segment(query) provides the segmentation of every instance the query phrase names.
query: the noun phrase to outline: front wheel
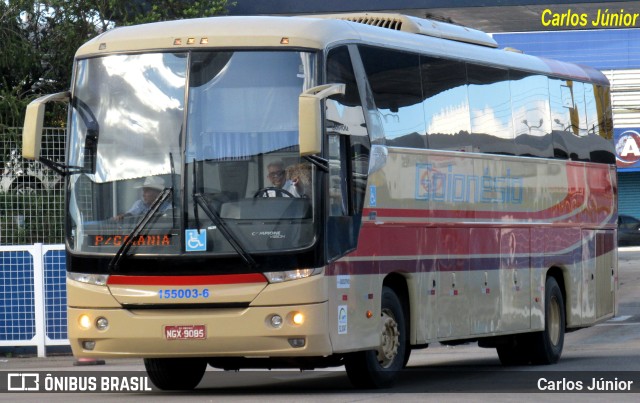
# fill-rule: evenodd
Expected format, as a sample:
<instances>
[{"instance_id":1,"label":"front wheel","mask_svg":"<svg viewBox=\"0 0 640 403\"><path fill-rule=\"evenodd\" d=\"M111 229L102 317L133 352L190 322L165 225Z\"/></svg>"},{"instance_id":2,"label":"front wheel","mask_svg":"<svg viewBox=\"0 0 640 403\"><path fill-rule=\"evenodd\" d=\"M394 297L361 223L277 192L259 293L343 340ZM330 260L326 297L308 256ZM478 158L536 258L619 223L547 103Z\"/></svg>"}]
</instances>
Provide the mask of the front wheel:
<instances>
[{"instance_id":1,"label":"front wheel","mask_svg":"<svg viewBox=\"0 0 640 403\"><path fill-rule=\"evenodd\" d=\"M404 312L399 298L391 288L383 287L382 292L381 327L380 344L377 349L352 353L345 359L345 366L349 379L354 386L360 388L384 388L391 387L394 383L398 373L403 368L407 354L407 330Z\"/></svg>"},{"instance_id":2,"label":"front wheel","mask_svg":"<svg viewBox=\"0 0 640 403\"><path fill-rule=\"evenodd\" d=\"M162 390L192 390L199 384L205 372L207 364L207 360L196 358L168 358L158 359L144 358L144 364L150 379L156 387Z\"/></svg>"}]
</instances>

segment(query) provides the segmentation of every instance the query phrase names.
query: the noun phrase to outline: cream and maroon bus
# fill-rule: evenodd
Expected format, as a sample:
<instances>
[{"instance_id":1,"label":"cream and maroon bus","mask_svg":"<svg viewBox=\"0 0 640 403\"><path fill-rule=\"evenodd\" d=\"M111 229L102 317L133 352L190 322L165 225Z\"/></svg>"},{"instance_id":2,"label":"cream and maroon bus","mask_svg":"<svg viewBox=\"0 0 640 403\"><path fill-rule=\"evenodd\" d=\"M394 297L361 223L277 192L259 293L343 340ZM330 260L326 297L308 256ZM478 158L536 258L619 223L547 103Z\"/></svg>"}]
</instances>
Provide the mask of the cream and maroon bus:
<instances>
[{"instance_id":1,"label":"cream and maroon bus","mask_svg":"<svg viewBox=\"0 0 640 403\"><path fill-rule=\"evenodd\" d=\"M319 368L344 365L351 381L358 387L390 387L412 351L436 342L450 344L477 341L480 346L495 348L502 364L554 364L562 354L565 333L611 318L616 312L617 252L616 242L617 188L608 80L595 69L530 56L499 47L489 35L463 27L401 15L350 14L296 17L222 17L157 23L109 30L77 50L71 91L42 97L29 106L25 122L24 156L38 159L43 110L48 101L69 101L68 137L65 164L44 160L66 175L68 334L75 357L142 357L153 383L164 390L196 388L208 366L230 370L249 368Z\"/></svg>"}]
</instances>

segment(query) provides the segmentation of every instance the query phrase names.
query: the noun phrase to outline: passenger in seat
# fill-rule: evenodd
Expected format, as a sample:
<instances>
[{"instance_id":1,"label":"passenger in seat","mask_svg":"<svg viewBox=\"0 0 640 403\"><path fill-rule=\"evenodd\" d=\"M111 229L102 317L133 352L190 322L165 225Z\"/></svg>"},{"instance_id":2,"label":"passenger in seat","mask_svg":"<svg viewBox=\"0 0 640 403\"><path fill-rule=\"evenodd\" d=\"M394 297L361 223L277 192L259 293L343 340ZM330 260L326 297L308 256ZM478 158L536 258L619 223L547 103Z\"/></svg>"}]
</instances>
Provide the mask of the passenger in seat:
<instances>
[{"instance_id":1,"label":"passenger in seat","mask_svg":"<svg viewBox=\"0 0 640 403\"><path fill-rule=\"evenodd\" d=\"M291 184L285 189L295 197L301 197L306 198L311 196L311 168L309 164L300 164L292 165L286 169L287 177L287 182Z\"/></svg>"}]
</instances>

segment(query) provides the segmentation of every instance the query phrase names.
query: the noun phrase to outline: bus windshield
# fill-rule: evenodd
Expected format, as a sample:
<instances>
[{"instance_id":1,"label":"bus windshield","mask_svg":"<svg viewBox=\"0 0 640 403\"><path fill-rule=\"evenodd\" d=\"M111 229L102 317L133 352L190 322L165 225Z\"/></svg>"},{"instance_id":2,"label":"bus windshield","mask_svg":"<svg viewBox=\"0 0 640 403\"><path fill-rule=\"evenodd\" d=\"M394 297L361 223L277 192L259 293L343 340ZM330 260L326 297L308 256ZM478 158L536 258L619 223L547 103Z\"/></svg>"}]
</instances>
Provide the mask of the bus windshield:
<instances>
[{"instance_id":1,"label":"bus windshield","mask_svg":"<svg viewBox=\"0 0 640 403\"><path fill-rule=\"evenodd\" d=\"M298 250L310 245L314 239L315 227L313 180L315 169L298 156L298 95L315 84L314 55L306 52L276 51L204 51L198 52L115 55L79 60L76 66L70 125L69 162L75 173L69 180L69 243L74 251L112 254L128 242L133 254L225 254L280 253L284 250Z\"/></svg>"}]
</instances>

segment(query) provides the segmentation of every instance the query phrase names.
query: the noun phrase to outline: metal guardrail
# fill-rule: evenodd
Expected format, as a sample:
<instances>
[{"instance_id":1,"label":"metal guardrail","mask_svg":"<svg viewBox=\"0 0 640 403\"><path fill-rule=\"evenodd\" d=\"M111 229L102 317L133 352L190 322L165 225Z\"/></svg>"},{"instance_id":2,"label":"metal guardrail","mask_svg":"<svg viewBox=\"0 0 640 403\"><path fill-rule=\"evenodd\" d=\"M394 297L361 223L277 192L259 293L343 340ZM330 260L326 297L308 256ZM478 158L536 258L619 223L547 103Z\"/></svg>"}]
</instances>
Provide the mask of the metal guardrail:
<instances>
[{"instance_id":1,"label":"metal guardrail","mask_svg":"<svg viewBox=\"0 0 640 403\"><path fill-rule=\"evenodd\" d=\"M12 246L0 246L0 308L0 347L36 346L38 357L46 357L46 346L70 345L67 337L66 258L63 245L45 245L38 243L32 245Z\"/></svg>"}]
</instances>

